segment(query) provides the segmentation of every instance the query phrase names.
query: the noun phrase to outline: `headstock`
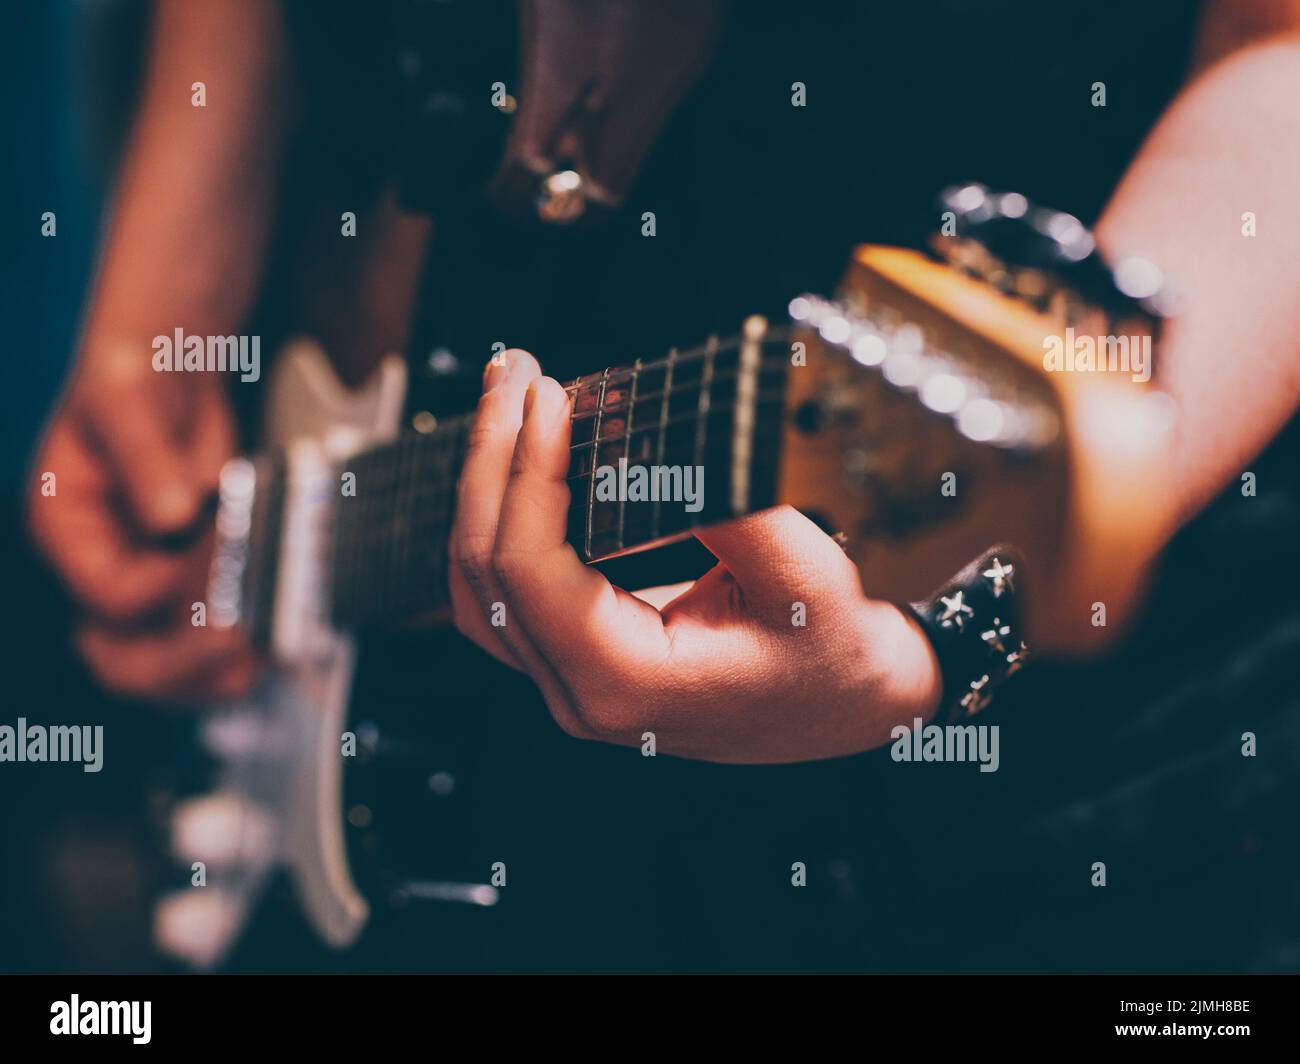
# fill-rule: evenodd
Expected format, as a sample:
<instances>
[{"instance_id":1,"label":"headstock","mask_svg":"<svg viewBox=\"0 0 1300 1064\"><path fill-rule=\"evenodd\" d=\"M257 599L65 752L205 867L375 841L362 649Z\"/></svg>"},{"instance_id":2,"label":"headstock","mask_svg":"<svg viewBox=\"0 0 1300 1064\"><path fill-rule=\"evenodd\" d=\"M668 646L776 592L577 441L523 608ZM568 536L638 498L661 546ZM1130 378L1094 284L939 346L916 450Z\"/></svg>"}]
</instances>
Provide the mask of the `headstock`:
<instances>
[{"instance_id":1,"label":"headstock","mask_svg":"<svg viewBox=\"0 0 1300 1064\"><path fill-rule=\"evenodd\" d=\"M843 534L868 594L902 603L925 597L968 560L994 544L1012 543L1026 560L1020 583L1028 631L1039 649L1075 650L1102 643L1131 611L1147 566L1164 542L1174 517L1159 486L1173 422L1168 398L1126 372L1045 369L1050 339L1066 337L1067 320L1058 308L1038 309L950 266L909 250L867 246L857 250L835 302L799 299L790 307L807 360L789 371L778 496ZM1073 336L1102 336L1103 318L1071 317ZM1106 604L1107 627L1093 627L1093 602Z\"/></svg>"}]
</instances>

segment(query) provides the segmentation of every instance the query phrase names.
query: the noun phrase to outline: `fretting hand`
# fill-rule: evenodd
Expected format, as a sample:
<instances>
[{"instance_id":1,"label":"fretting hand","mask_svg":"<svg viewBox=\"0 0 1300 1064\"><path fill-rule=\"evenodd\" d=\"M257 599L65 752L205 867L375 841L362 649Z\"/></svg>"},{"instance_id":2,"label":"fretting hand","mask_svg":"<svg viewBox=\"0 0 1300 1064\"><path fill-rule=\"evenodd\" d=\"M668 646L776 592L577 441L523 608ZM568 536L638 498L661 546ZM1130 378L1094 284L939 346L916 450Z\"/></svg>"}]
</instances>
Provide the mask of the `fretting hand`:
<instances>
[{"instance_id":1,"label":"fretting hand","mask_svg":"<svg viewBox=\"0 0 1300 1064\"><path fill-rule=\"evenodd\" d=\"M570 429L568 397L525 351L511 351L489 367L462 475L452 542L452 593L457 627L480 646L533 677L558 724L573 736L639 746L653 732L657 751L704 760L755 763L797 761L851 754L884 744L893 725L933 714L939 699L938 669L928 642L913 621L896 607L864 597L856 569L833 540L792 508L782 507L696 533L719 564L660 609L616 586L582 562L566 541Z\"/></svg>"}]
</instances>

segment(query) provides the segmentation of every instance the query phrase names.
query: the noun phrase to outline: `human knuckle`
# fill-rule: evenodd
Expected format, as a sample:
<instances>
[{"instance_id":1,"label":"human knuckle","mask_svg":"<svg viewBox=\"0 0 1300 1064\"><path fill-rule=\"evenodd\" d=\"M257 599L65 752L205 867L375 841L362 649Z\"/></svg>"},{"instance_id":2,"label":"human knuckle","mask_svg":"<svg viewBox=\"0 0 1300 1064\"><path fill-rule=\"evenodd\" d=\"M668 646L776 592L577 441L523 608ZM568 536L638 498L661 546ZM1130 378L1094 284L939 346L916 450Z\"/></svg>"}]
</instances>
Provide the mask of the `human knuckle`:
<instances>
[{"instance_id":1,"label":"human knuckle","mask_svg":"<svg viewBox=\"0 0 1300 1064\"><path fill-rule=\"evenodd\" d=\"M491 563L492 571L500 578L513 581L523 573L526 567L526 556L524 552L514 549L503 547L498 544L493 549L491 555Z\"/></svg>"},{"instance_id":2,"label":"human knuckle","mask_svg":"<svg viewBox=\"0 0 1300 1064\"><path fill-rule=\"evenodd\" d=\"M455 555L457 562L471 581L480 580L489 570L492 563L495 539L493 535L485 532L462 531L456 542Z\"/></svg>"},{"instance_id":3,"label":"human knuckle","mask_svg":"<svg viewBox=\"0 0 1300 1064\"><path fill-rule=\"evenodd\" d=\"M600 698L585 698L575 700L573 709L580 726L593 736L603 738L612 737L625 733L630 725L630 719L624 703L616 699Z\"/></svg>"},{"instance_id":4,"label":"human knuckle","mask_svg":"<svg viewBox=\"0 0 1300 1064\"><path fill-rule=\"evenodd\" d=\"M106 579L97 579L94 584L86 588L85 596L96 613L110 622L123 624L139 620L159 611L167 597L155 591L133 587L124 582Z\"/></svg>"},{"instance_id":5,"label":"human knuckle","mask_svg":"<svg viewBox=\"0 0 1300 1064\"><path fill-rule=\"evenodd\" d=\"M478 411L467 437L468 451L474 452L492 446L502 434L503 430L496 417L496 403L485 396L480 405Z\"/></svg>"}]
</instances>

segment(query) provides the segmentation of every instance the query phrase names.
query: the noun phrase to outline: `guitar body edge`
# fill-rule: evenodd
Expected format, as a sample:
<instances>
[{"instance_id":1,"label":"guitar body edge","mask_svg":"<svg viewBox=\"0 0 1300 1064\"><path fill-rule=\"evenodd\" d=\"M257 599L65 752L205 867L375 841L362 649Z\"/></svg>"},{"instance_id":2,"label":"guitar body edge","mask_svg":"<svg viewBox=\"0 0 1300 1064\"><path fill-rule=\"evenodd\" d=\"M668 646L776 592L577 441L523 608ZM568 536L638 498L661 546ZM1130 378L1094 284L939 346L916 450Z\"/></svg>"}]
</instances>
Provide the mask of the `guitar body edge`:
<instances>
[{"instance_id":1,"label":"guitar body edge","mask_svg":"<svg viewBox=\"0 0 1300 1064\"><path fill-rule=\"evenodd\" d=\"M178 861L203 864L207 882L163 897L155 914L155 939L160 949L205 970L218 964L239 940L275 868L287 868L310 926L332 947L343 948L357 940L369 918L369 906L354 883L347 861L342 803L343 741L356 658L354 639L329 627L325 605L317 600L328 541L326 517L340 494L336 463L358 450L393 438L398 432L407 383L405 362L396 355L385 358L362 387L349 391L338 379L320 346L310 339L298 337L278 352L269 384L263 445L284 450L289 467L270 642L272 665L250 696L209 712L202 727L204 746L218 763L215 792L179 804L172 817L172 850Z\"/></svg>"}]
</instances>

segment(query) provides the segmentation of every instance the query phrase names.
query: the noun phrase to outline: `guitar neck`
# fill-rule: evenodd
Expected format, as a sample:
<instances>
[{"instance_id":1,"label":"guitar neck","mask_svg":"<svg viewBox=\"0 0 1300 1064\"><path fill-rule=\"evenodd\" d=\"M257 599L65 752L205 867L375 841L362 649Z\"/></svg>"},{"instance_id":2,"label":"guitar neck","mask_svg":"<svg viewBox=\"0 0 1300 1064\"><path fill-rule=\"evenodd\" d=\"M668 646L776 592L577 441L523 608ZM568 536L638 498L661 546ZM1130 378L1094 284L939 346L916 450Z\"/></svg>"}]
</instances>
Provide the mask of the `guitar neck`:
<instances>
[{"instance_id":1,"label":"guitar neck","mask_svg":"<svg viewBox=\"0 0 1300 1064\"><path fill-rule=\"evenodd\" d=\"M695 528L769 507L775 500L782 403L789 355L787 330L768 329L762 319L750 319L744 335L585 376L564 385L571 402L569 542L585 561L592 562L679 539ZM351 456L341 469L354 475L355 492L339 497L327 573L333 624L343 629L435 611L447 603L448 547L458 479L473 422L470 414Z\"/></svg>"},{"instance_id":2,"label":"guitar neck","mask_svg":"<svg viewBox=\"0 0 1300 1064\"><path fill-rule=\"evenodd\" d=\"M1050 645L1084 645L1088 603L1103 601L1131 610L1151 557L1170 533L1171 518L1149 500L1167 461L1169 419L1127 374L1047 372L1043 353L1072 320L1069 301L1035 306L947 265L899 248L859 248L835 299L799 295L789 304L789 325L774 330L753 318L740 337L585 376L569 383L572 427L568 540L588 563L689 535L693 529L785 502L843 535L842 545L875 598L902 604L929 594L967 560L996 543L1013 543L1040 578L1027 585L1030 621ZM209 624L242 626L288 661L339 629L436 612L448 602L448 539L472 418L463 416L353 455L337 466L327 458L348 439L348 422L336 433L283 433L286 450L228 462L222 476L209 595ZM1139 443L1114 429L1131 424Z\"/></svg>"}]
</instances>

